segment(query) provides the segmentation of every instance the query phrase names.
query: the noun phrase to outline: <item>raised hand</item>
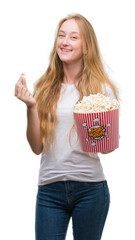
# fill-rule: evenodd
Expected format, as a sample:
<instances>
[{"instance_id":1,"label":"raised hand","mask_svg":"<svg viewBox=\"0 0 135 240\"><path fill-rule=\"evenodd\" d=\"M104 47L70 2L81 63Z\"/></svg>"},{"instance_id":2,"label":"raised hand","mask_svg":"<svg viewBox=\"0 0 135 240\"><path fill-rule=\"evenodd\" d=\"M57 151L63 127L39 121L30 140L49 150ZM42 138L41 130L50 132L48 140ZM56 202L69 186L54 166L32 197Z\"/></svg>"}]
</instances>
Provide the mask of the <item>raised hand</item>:
<instances>
[{"instance_id":1,"label":"raised hand","mask_svg":"<svg viewBox=\"0 0 135 240\"><path fill-rule=\"evenodd\" d=\"M26 84L26 80L24 76L24 74L22 74L19 79L15 86L15 96L26 104L28 108L35 107L36 105L36 101L29 91Z\"/></svg>"}]
</instances>

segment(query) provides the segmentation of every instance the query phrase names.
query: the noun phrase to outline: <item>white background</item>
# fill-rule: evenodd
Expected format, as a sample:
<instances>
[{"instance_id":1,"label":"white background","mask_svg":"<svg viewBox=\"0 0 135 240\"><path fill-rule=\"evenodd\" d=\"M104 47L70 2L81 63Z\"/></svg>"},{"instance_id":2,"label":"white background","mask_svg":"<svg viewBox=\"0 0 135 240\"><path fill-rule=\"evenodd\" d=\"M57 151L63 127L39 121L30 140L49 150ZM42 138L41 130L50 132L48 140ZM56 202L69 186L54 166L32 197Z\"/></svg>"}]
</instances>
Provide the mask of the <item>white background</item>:
<instances>
[{"instance_id":1,"label":"white background","mask_svg":"<svg viewBox=\"0 0 135 240\"><path fill-rule=\"evenodd\" d=\"M29 90L33 92L33 85L38 78L45 72L49 59L49 55L53 45L55 32L58 22L69 13L79 13L83 15L90 21L94 28L97 36L103 59L106 64L106 68L110 76L119 88L121 101L120 120L120 148L108 155L101 155L101 160L111 193L111 204L102 239L104 240L135 239L134 225L135 205L134 184L135 180L134 171L134 125L135 118L133 101L135 93L134 88L135 73L134 72L135 41L134 26L135 18L133 0L124 1L120 0L90 0L86 1L70 0L66 1L62 0L21 0L5 0L0 3L0 87L0 111L1 115L0 120L0 144L1 148L0 171L0 239L5 240L9 239L20 240L34 240L35 207L37 190L38 175L40 163L40 156L36 156L31 150L26 139L26 127L27 121L25 104L18 100L14 95L14 86L22 72L26 72L27 83ZM70 221L66 240L72 238L72 222Z\"/></svg>"}]
</instances>

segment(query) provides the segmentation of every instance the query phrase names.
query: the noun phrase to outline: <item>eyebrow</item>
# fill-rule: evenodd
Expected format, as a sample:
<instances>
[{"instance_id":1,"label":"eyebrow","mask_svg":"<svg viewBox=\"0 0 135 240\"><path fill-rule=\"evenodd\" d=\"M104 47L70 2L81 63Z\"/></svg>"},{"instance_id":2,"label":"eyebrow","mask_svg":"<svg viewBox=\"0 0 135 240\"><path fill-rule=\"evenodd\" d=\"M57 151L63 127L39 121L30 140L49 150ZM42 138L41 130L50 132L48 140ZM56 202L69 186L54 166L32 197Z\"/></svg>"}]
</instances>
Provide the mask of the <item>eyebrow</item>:
<instances>
[{"instance_id":1,"label":"eyebrow","mask_svg":"<svg viewBox=\"0 0 135 240\"><path fill-rule=\"evenodd\" d=\"M70 33L73 34L78 34L79 36L79 33L74 31ZM61 30L58 31L61 32L65 33L65 31Z\"/></svg>"}]
</instances>

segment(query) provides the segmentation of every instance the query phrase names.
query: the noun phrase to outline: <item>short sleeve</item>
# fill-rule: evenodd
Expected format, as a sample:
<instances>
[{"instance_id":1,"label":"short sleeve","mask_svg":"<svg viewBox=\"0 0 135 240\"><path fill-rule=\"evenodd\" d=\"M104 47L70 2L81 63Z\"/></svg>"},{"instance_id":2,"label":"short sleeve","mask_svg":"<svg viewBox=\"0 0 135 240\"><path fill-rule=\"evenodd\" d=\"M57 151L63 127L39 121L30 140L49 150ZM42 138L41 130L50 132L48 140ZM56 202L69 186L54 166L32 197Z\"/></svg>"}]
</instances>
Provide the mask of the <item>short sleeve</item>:
<instances>
[{"instance_id":1,"label":"short sleeve","mask_svg":"<svg viewBox=\"0 0 135 240\"><path fill-rule=\"evenodd\" d=\"M115 95L111 87L107 84L106 85L107 96L111 98L112 99L116 99ZM102 91L104 96L105 94L105 90L103 86Z\"/></svg>"}]
</instances>

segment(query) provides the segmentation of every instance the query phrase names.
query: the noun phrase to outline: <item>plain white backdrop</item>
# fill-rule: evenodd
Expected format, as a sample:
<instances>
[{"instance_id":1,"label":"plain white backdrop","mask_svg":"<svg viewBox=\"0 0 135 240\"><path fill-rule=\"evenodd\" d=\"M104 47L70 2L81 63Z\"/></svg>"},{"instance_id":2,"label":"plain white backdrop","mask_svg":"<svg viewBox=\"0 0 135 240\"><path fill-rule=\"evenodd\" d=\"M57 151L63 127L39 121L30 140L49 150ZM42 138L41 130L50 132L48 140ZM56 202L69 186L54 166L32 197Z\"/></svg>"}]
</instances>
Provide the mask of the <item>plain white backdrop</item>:
<instances>
[{"instance_id":1,"label":"plain white backdrop","mask_svg":"<svg viewBox=\"0 0 135 240\"><path fill-rule=\"evenodd\" d=\"M134 109L134 97L135 93L134 89L135 73L134 69L135 45L135 39L134 24L135 20L134 9L134 1L130 0L125 1L119 0L69 0L65 1L61 0L21 0L5 0L0 2L0 87L0 111L1 115L0 120L0 144L1 148L0 167L0 239L5 240L11 239L18 240L34 240L35 208L37 189L38 175L40 163L40 156L35 155L31 150L26 139L26 127L27 121L25 104L14 97L14 87L21 73L25 71L28 88L33 93L33 85L45 71L47 67L51 50L53 45L56 27L59 21L70 13L79 13L85 16L92 24L96 33L105 67L110 77L116 84L119 90L121 99L120 120L120 147L111 154L100 156L111 194L111 203L109 212L102 238L104 240L118 240L135 239L134 225L135 205L135 189L134 185L135 181L134 168L134 134L135 136L134 125L135 118ZM66 240L73 239L72 234L72 221L70 221Z\"/></svg>"}]
</instances>

